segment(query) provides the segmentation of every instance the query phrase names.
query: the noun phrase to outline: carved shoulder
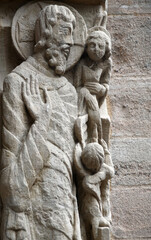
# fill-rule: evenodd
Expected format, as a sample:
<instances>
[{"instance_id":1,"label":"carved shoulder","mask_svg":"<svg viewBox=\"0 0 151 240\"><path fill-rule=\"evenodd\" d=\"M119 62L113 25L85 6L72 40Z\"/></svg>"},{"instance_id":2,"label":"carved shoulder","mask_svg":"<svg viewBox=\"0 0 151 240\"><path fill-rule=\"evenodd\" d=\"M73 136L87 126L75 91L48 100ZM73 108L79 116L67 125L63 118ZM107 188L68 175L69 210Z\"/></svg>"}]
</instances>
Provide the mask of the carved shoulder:
<instances>
[{"instance_id":1,"label":"carved shoulder","mask_svg":"<svg viewBox=\"0 0 151 240\"><path fill-rule=\"evenodd\" d=\"M4 82L3 99L3 127L4 127L10 131L13 135L18 137L18 139L21 139L24 134L26 130L26 126L25 126L29 121L28 116L26 113L26 111L22 96L22 91L21 91L23 79L22 77L15 73L11 73L5 78Z\"/></svg>"},{"instance_id":2,"label":"carved shoulder","mask_svg":"<svg viewBox=\"0 0 151 240\"><path fill-rule=\"evenodd\" d=\"M81 59L79 63L77 65L75 69L74 82L75 89L76 88L81 87L82 83L82 66L85 65L85 60L83 59Z\"/></svg>"},{"instance_id":3,"label":"carved shoulder","mask_svg":"<svg viewBox=\"0 0 151 240\"><path fill-rule=\"evenodd\" d=\"M12 72L13 73L11 73L8 75L6 77L4 81L3 90L3 94L14 92L18 92L21 88L21 85L23 81L23 78L17 74Z\"/></svg>"},{"instance_id":4,"label":"carved shoulder","mask_svg":"<svg viewBox=\"0 0 151 240\"><path fill-rule=\"evenodd\" d=\"M104 66L101 77L100 82L102 83L109 84L110 79L111 75L112 63L112 59L110 58L106 60L105 59Z\"/></svg>"},{"instance_id":5,"label":"carved shoulder","mask_svg":"<svg viewBox=\"0 0 151 240\"><path fill-rule=\"evenodd\" d=\"M106 60L107 65L111 67L112 66L112 62L113 62L111 58L111 57Z\"/></svg>"},{"instance_id":6,"label":"carved shoulder","mask_svg":"<svg viewBox=\"0 0 151 240\"><path fill-rule=\"evenodd\" d=\"M104 63L104 67L103 72L106 71L111 71L112 65L112 60L113 59L109 58L105 60Z\"/></svg>"}]
</instances>

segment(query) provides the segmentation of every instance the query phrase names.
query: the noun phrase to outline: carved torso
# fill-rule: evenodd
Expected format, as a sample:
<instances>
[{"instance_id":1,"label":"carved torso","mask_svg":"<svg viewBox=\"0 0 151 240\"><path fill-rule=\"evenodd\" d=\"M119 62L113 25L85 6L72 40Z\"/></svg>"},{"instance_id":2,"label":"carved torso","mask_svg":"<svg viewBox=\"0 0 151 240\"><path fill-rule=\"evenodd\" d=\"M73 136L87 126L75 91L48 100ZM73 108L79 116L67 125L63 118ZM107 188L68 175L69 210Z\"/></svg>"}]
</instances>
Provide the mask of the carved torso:
<instances>
[{"instance_id":1,"label":"carved torso","mask_svg":"<svg viewBox=\"0 0 151 240\"><path fill-rule=\"evenodd\" d=\"M0 195L3 203L1 230L3 240L102 240L103 232L107 230L108 240L111 217L109 198L109 179L113 177L114 171L112 160L108 149L110 122L106 104L106 97L108 92L111 69L111 42L110 35L106 29L106 18L105 5L101 7L100 15L96 16L96 25L88 30L83 17L72 7L56 2L43 1L29 3L18 10L13 20L12 31L13 43L19 54L26 60L17 67L5 78L3 96L3 145L0 178ZM77 64L75 69L70 69ZM74 81L74 86L70 83Z\"/></svg>"},{"instance_id":2,"label":"carved torso","mask_svg":"<svg viewBox=\"0 0 151 240\"><path fill-rule=\"evenodd\" d=\"M50 97L52 106L52 113L49 126L48 135L46 143L50 155L48 158L44 159L41 167L41 171L37 172L35 177L31 176L31 179L26 165L24 172L25 172L25 177L30 184L31 192L30 193L33 211L33 215L36 232L36 240L41 239L41 233L44 239L49 239L52 233L52 226L54 231L57 230L64 233L60 237L62 240L67 235L67 239L72 239L74 222L74 207L73 184L72 173L74 142L73 129L75 120L77 116L77 94L74 87L63 77L49 77L49 73L45 70L40 72L36 67L34 59L30 58L27 62L24 62L13 71L13 79L11 79L13 85L16 90L14 94L18 100L22 102L21 86L23 81L27 81L31 75L36 76L39 82L39 86L42 96L43 89L46 88ZM23 117L21 120L22 124L22 135L27 134L32 124L31 120L24 105L22 108L22 112L18 110L15 114L17 119ZM28 164L29 166L29 159L27 162L23 162L23 165ZM31 163L37 165L39 160L37 156L37 163ZM33 185L30 183L34 177ZM46 227L48 231L44 231Z\"/></svg>"}]
</instances>

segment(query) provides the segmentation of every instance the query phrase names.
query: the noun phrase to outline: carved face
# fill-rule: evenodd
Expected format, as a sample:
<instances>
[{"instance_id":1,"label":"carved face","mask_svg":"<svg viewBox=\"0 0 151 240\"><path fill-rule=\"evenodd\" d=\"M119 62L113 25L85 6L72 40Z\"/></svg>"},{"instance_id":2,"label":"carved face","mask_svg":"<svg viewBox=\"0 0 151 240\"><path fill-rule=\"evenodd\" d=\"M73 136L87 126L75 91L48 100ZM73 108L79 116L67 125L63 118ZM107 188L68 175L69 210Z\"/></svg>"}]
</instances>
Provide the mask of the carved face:
<instances>
[{"instance_id":1,"label":"carved face","mask_svg":"<svg viewBox=\"0 0 151 240\"><path fill-rule=\"evenodd\" d=\"M35 38L36 42L35 49L34 49L37 53L42 51L42 55L44 52L46 59L44 60L47 60L50 67L54 68L55 72L59 75L63 75L66 69L66 64L69 54L71 45L75 44L74 43L73 36L73 32L76 22L76 20L72 12L67 8L63 6L51 5L49 5L42 10L38 19L36 22L35 33Z\"/></svg>"},{"instance_id":2,"label":"carved face","mask_svg":"<svg viewBox=\"0 0 151 240\"><path fill-rule=\"evenodd\" d=\"M102 38L90 38L92 39L88 42L87 47L87 53L90 59L94 61L99 61L104 57L106 49L106 43L104 39Z\"/></svg>"},{"instance_id":3,"label":"carved face","mask_svg":"<svg viewBox=\"0 0 151 240\"><path fill-rule=\"evenodd\" d=\"M56 74L61 75L63 75L66 69L66 64L70 51L70 45L68 44L61 44L47 43L47 47L48 46L45 53L46 57L47 60L50 67L54 68Z\"/></svg>"},{"instance_id":4,"label":"carved face","mask_svg":"<svg viewBox=\"0 0 151 240\"><path fill-rule=\"evenodd\" d=\"M60 19L60 20L57 21L57 22L53 28L53 37L55 40L56 38L58 42L73 45L73 35L72 37L73 31L73 24L69 22L66 22Z\"/></svg>"},{"instance_id":5,"label":"carved face","mask_svg":"<svg viewBox=\"0 0 151 240\"><path fill-rule=\"evenodd\" d=\"M66 65L70 50L71 45L73 45L73 24L69 22L66 22L61 19L53 26L53 32L52 36L48 39L47 38L46 49L46 57L48 61L49 66L54 68L55 69L55 73L59 75L63 75L66 69Z\"/></svg>"}]
</instances>

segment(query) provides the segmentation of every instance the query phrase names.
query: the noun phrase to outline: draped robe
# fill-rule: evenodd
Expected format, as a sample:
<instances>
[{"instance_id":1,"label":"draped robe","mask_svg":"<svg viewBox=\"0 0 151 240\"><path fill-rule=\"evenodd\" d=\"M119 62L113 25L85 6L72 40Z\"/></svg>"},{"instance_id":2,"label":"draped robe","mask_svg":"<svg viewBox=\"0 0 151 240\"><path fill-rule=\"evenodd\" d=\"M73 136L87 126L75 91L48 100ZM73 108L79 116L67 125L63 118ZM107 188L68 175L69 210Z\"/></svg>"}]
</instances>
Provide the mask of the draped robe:
<instances>
[{"instance_id":1,"label":"draped robe","mask_svg":"<svg viewBox=\"0 0 151 240\"><path fill-rule=\"evenodd\" d=\"M60 240L73 239L75 221L75 203L76 199L73 192L73 176L72 171L74 143L74 123L77 116L77 95L74 88L65 77L51 76L48 70L44 69L32 56L11 72L6 78L4 83L3 104L3 148L2 159L1 182L1 195L3 203L2 223L3 233L3 240L7 239L6 229L20 229L25 228L25 230L30 232L28 239L33 240L49 239ZM22 92L22 83L31 77L31 75L38 80L41 96L43 99L43 88L47 89L52 105L52 113L48 130L45 129L45 134L41 135L36 123L31 117L23 101Z\"/></svg>"}]
</instances>

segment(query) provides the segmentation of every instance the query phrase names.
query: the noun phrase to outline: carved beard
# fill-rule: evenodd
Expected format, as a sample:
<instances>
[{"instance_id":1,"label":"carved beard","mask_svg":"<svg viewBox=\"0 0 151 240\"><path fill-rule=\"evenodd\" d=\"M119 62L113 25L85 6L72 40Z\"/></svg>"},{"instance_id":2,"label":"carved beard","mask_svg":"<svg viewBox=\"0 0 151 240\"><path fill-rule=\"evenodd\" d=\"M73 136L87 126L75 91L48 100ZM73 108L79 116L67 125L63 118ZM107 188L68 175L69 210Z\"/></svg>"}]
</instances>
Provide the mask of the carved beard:
<instances>
[{"instance_id":1,"label":"carved beard","mask_svg":"<svg viewBox=\"0 0 151 240\"><path fill-rule=\"evenodd\" d=\"M63 51L62 53L61 47L57 46L56 46L53 44L52 46L46 49L46 54L45 52L46 58L48 61L49 66L52 68L54 68L56 74L61 75L63 75L65 73L66 67L67 57L65 53Z\"/></svg>"}]
</instances>

